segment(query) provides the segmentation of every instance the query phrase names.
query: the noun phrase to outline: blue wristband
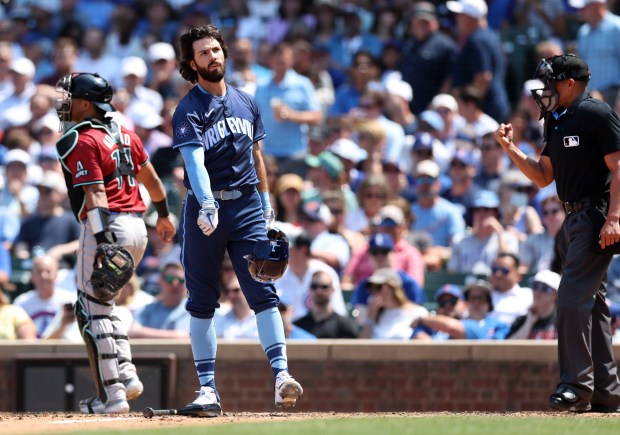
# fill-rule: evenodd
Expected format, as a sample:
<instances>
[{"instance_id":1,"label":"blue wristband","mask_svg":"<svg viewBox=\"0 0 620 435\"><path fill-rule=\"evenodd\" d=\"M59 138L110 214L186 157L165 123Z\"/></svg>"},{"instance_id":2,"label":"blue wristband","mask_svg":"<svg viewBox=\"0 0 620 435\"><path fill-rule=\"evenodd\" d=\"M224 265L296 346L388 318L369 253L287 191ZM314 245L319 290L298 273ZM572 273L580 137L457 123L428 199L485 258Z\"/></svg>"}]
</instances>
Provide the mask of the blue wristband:
<instances>
[{"instance_id":1,"label":"blue wristband","mask_svg":"<svg viewBox=\"0 0 620 435\"><path fill-rule=\"evenodd\" d=\"M262 210L264 210L272 208L270 203L269 192L263 191L265 192L259 192L260 201L261 201Z\"/></svg>"}]
</instances>

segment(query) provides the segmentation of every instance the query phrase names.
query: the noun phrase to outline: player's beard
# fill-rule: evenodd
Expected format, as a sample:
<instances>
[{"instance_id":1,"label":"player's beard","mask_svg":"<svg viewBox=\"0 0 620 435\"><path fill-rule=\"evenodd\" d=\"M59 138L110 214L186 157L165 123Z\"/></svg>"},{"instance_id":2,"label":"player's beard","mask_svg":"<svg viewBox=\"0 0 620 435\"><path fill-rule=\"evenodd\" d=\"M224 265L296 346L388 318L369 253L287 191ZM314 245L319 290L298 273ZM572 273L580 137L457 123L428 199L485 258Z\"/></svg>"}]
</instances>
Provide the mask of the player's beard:
<instances>
[{"instance_id":1,"label":"player's beard","mask_svg":"<svg viewBox=\"0 0 620 435\"><path fill-rule=\"evenodd\" d=\"M212 83L217 83L221 81L224 77L226 72L226 62L219 67L213 70L209 70L208 67L206 68L197 65L197 72L200 77L205 80Z\"/></svg>"}]
</instances>

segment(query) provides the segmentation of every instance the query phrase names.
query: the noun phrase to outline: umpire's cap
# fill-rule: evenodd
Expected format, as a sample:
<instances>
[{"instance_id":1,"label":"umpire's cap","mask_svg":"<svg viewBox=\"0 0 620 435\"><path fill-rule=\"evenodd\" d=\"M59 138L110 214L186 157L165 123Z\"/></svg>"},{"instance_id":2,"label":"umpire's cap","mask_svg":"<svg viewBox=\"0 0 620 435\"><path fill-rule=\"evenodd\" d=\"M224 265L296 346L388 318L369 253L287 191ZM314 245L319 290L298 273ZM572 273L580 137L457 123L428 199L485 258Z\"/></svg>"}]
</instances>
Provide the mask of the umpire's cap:
<instances>
[{"instance_id":1,"label":"umpire's cap","mask_svg":"<svg viewBox=\"0 0 620 435\"><path fill-rule=\"evenodd\" d=\"M564 55L557 55L542 61L536 72L536 78L540 79L544 82L571 79L578 81L588 81L590 78L590 71L586 62L578 56L573 54L566 54Z\"/></svg>"},{"instance_id":2,"label":"umpire's cap","mask_svg":"<svg viewBox=\"0 0 620 435\"><path fill-rule=\"evenodd\" d=\"M111 112L116 111L111 102L113 95L113 89L107 81L96 73L74 73L62 78L59 84L64 90L70 93L72 99L76 98L89 101L102 110L106 112Z\"/></svg>"}]
</instances>

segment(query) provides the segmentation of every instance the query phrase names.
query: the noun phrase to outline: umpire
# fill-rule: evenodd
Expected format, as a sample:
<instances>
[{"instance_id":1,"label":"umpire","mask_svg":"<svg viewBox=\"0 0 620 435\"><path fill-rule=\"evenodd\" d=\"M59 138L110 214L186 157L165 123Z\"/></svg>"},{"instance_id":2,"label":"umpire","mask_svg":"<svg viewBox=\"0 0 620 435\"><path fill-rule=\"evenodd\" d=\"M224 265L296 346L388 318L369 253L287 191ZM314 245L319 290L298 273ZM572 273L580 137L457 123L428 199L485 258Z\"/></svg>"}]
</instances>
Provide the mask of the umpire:
<instances>
[{"instance_id":1,"label":"umpire","mask_svg":"<svg viewBox=\"0 0 620 435\"><path fill-rule=\"evenodd\" d=\"M613 355L609 308L605 303L606 283L606 272L612 256L620 247L620 119L607 104L591 97L587 90L590 73L587 63L577 56L569 54L541 60L535 76L545 84L544 88L531 90L545 120L545 146L538 161L526 156L513 142L513 130L511 124L501 124L495 133L495 138L518 168L541 188L555 180L558 194L563 203L567 216L558 238L559 255L563 265L563 275L559 286L557 310L560 382L555 392L550 396L549 405L556 410L579 412L620 412L620 384Z\"/></svg>"}]
</instances>

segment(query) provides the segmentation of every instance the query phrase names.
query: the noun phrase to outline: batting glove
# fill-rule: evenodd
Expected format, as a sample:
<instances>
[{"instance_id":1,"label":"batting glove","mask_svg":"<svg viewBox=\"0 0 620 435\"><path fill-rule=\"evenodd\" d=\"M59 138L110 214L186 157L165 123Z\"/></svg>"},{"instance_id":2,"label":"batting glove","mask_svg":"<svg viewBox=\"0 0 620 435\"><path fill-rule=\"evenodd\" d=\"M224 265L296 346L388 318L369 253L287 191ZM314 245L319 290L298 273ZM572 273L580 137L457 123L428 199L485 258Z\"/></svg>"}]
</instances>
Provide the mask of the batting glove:
<instances>
[{"instance_id":1,"label":"batting glove","mask_svg":"<svg viewBox=\"0 0 620 435\"><path fill-rule=\"evenodd\" d=\"M271 208L267 208L263 210L263 216L265 220L267 230L269 230L273 225L274 220L275 222L275 211Z\"/></svg>"},{"instance_id":2,"label":"batting glove","mask_svg":"<svg viewBox=\"0 0 620 435\"><path fill-rule=\"evenodd\" d=\"M198 216L197 223L199 227L203 232L204 234L208 236L214 232L217 227L219 221L218 216L218 210L219 206L217 202L211 201L205 201L203 204Z\"/></svg>"}]
</instances>

